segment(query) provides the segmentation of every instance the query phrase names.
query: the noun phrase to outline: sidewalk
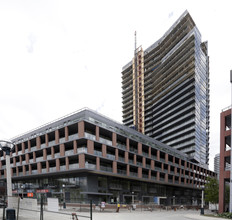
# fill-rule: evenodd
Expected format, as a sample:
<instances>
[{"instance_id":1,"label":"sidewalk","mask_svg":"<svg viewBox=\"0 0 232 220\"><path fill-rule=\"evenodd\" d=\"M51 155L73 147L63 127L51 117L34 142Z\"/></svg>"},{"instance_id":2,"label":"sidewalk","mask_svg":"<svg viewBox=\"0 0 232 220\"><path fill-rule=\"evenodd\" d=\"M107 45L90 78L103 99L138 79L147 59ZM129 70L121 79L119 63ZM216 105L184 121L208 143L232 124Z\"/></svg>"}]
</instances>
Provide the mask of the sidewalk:
<instances>
[{"instance_id":1,"label":"sidewalk","mask_svg":"<svg viewBox=\"0 0 232 220\"><path fill-rule=\"evenodd\" d=\"M93 212L93 220L215 220L219 220L224 218L219 218L203 216L200 215L200 211L186 210L168 211L164 210L146 211L137 210L135 211L124 210L122 209L119 213L106 211L102 212ZM68 220L72 219L71 217L71 213L76 211L68 210L61 210L64 214L44 212L44 220ZM19 216L19 220L40 220L40 212L21 211ZM82 216L78 216L78 220L89 220L89 212L76 212L76 214ZM2 219L2 208L0 211L0 220ZM206 211L207 214L211 212Z\"/></svg>"}]
</instances>

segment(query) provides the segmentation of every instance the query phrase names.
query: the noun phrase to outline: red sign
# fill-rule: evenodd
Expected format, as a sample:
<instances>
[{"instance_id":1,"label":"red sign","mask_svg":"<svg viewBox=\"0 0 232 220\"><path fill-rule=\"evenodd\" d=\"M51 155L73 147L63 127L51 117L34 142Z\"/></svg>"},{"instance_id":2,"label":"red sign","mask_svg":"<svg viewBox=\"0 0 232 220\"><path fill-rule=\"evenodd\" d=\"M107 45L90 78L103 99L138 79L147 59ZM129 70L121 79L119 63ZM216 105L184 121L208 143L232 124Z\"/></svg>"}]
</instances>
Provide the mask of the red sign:
<instances>
[{"instance_id":1,"label":"red sign","mask_svg":"<svg viewBox=\"0 0 232 220\"><path fill-rule=\"evenodd\" d=\"M41 190L36 190L37 193L48 193L50 191L47 189L39 189Z\"/></svg>"},{"instance_id":2,"label":"red sign","mask_svg":"<svg viewBox=\"0 0 232 220\"><path fill-rule=\"evenodd\" d=\"M27 193L27 197L33 197L33 193Z\"/></svg>"}]
</instances>

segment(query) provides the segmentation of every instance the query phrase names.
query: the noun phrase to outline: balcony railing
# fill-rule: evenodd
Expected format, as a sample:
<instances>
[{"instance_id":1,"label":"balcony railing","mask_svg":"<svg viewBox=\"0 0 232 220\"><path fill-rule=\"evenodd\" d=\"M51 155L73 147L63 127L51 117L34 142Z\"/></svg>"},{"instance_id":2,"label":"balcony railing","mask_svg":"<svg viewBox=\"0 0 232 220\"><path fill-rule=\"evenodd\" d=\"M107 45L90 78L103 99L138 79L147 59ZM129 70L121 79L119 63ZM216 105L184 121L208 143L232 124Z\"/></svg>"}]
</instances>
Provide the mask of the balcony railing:
<instances>
[{"instance_id":1,"label":"balcony railing","mask_svg":"<svg viewBox=\"0 0 232 220\"><path fill-rule=\"evenodd\" d=\"M77 163L75 164L69 164L69 169L71 170L75 169L79 169L79 164Z\"/></svg>"},{"instance_id":2,"label":"balcony railing","mask_svg":"<svg viewBox=\"0 0 232 220\"><path fill-rule=\"evenodd\" d=\"M118 174L123 175L127 175L127 171L125 170L118 169L117 172Z\"/></svg>"},{"instance_id":3,"label":"balcony railing","mask_svg":"<svg viewBox=\"0 0 232 220\"><path fill-rule=\"evenodd\" d=\"M48 145L49 147L55 145L55 140L51 141L48 143Z\"/></svg>"},{"instance_id":4,"label":"balcony railing","mask_svg":"<svg viewBox=\"0 0 232 220\"><path fill-rule=\"evenodd\" d=\"M46 144L44 143L42 144L41 145L41 149L46 148Z\"/></svg>"},{"instance_id":5,"label":"balcony railing","mask_svg":"<svg viewBox=\"0 0 232 220\"><path fill-rule=\"evenodd\" d=\"M110 172L112 172L112 167L100 166L100 170Z\"/></svg>"},{"instance_id":6,"label":"balcony railing","mask_svg":"<svg viewBox=\"0 0 232 220\"><path fill-rule=\"evenodd\" d=\"M74 134L69 136L69 141L75 140L78 139L78 134Z\"/></svg>"},{"instance_id":7,"label":"balcony railing","mask_svg":"<svg viewBox=\"0 0 232 220\"><path fill-rule=\"evenodd\" d=\"M96 169L96 165L94 164L93 164L86 162L85 164L85 168L90 169L96 170L94 169Z\"/></svg>"},{"instance_id":8,"label":"balcony railing","mask_svg":"<svg viewBox=\"0 0 232 220\"><path fill-rule=\"evenodd\" d=\"M31 152L34 151L36 151L36 146L32 147L31 148Z\"/></svg>"},{"instance_id":9,"label":"balcony railing","mask_svg":"<svg viewBox=\"0 0 232 220\"><path fill-rule=\"evenodd\" d=\"M38 171L36 170L32 170L31 173L34 174L38 174Z\"/></svg>"},{"instance_id":10,"label":"balcony railing","mask_svg":"<svg viewBox=\"0 0 232 220\"><path fill-rule=\"evenodd\" d=\"M56 153L54 155L55 158L59 158L60 156L60 152Z\"/></svg>"},{"instance_id":11,"label":"balcony railing","mask_svg":"<svg viewBox=\"0 0 232 220\"><path fill-rule=\"evenodd\" d=\"M112 146L112 141L99 137L99 141L104 144L111 146Z\"/></svg>"},{"instance_id":12,"label":"balcony railing","mask_svg":"<svg viewBox=\"0 0 232 220\"><path fill-rule=\"evenodd\" d=\"M48 173L47 172L46 168L45 168L41 170L43 174L44 173Z\"/></svg>"},{"instance_id":13,"label":"balcony railing","mask_svg":"<svg viewBox=\"0 0 232 220\"><path fill-rule=\"evenodd\" d=\"M37 157L36 160L36 162L39 162L44 160L43 157Z\"/></svg>"},{"instance_id":14,"label":"balcony railing","mask_svg":"<svg viewBox=\"0 0 232 220\"><path fill-rule=\"evenodd\" d=\"M125 158L121 157L118 157L118 161L125 162Z\"/></svg>"},{"instance_id":15,"label":"balcony railing","mask_svg":"<svg viewBox=\"0 0 232 220\"><path fill-rule=\"evenodd\" d=\"M77 153L87 153L87 148L85 147L79 147L81 148L77 148Z\"/></svg>"},{"instance_id":16,"label":"balcony railing","mask_svg":"<svg viewBox=\"0 0 232 220\"><path fill-rule=\"evenodd\" d=\"M66 166L64 165L62 166L60 166L60 171L66 171Z\"/></svg>"},{"instance_id":17,"label":"balcony railing","mask_svg":"<svg viewBox=\"0 0 232 220\"><path fill-rule=\"evenodd\" d=\"M49 170L51 172L56 172L56 167L50 167Z\"/></svg>"},{"instance_id":18,"label":"balcony railing","mask_svg":"<svg viewBox=\"0 0 232 220\"><path fill-rule=\"evenodd\" d=\"M95 135L85 132L85 138L93 140L97 139L95 137Z\"/></svg>"},{"instance_id":19,"label":"balcony railing","mask_svg":"<svg viewBox=\"0 0 232 220\"><path fill-rule=\"evenodd\" d=\"M126 150L126 146L121 144L117 144L117 147L121 149Z\"/></svg>"},{"instance_id":20,"label":"balcony railing","mask_svg":"<svg viewBox=\"0 0 232 220\"><path fill-rule=\"evenodd\" d=\"M65 156L75 155L74 154L74 150L67 150L69 151L65 151Z\"/></svg>"},{"instance_id":21,"label":"balcony railing","mask_svg":"<svg viewBox=\"0 0 232 220\"><path fill-rule=\"evenodd\" d=\"M130 172L130 176L137 177L138 177L138 174L135 172Z\"/></svg>"},{"instance_id":22,"label":"balcony railing","mask_svg":"<svg viewBox=\"0 0 232 220\"><path fill-rule=\"evenodd\" d=\"M115 160L115 155L107 154L107 158L113 160Z\"/></svg>"},{"instance_id":23,"label":"balcony railing","mask_svg":"<svg viewBox=\"0 0 232 220\"><path fill-rule=\"evenodd\" d=\"M94 150L94 155L98 156L102 156L102 152L100 151Z\"/></svg>"}]
</instances>

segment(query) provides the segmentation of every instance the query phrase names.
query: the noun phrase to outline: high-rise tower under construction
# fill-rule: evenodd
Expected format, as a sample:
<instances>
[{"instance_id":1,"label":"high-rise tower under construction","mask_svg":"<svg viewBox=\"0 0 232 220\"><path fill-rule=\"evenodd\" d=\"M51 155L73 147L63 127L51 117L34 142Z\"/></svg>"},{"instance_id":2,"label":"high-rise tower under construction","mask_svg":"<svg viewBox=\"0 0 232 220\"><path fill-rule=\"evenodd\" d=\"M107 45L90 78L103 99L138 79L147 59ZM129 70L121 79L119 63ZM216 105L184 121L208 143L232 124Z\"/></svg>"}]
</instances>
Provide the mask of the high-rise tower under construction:
<instances>
[{"instance_id":1,"label":"high-rise tower under construction","mask_svg":"<svg viewBox=\"0 0 232 220\"><path fill-rule=\"evenodd\" d=\"M123 123L128 126L133 127L137 130L166 144L189 155L193 161L203 164L208 164L209 156L209 63L207 42L201 42L201 35L189 13L186 10L181 16L161 38L148 48L143 51L142 47L135 48L135 55L132 61L123 67L122 74L123 114Z\"/></svg>"}]
</instances>

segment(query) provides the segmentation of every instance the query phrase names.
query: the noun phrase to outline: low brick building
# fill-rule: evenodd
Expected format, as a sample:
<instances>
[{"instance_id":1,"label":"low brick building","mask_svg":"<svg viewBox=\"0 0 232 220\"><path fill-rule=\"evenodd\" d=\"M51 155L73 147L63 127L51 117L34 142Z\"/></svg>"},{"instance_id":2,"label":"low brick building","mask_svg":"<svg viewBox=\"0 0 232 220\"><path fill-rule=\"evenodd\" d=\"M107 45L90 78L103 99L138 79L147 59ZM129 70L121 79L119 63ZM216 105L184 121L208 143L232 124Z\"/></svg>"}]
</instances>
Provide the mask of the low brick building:
<instances>
[{"instance_id":1,"label":"low brick building","mask_svg":"<svg viewBox=\"0 0 232 220\"><path fill-rule=\"evenodd\" d=\"M121 202L122 203L129 203L133 200L139 202L154 202L155 197L166 197L166 204L172 204L174 199L176 204L199 204L201 197L201 188L206 181L207 176L216 176L215 173L194 163L190 162L189 157L185 154L149 137L97 113L87 109L69 115L27 133L14 138L15 147L11 155L11 169L13 184L13 194L25 193L33 192L35 196L39 197L40 193L45 193L47 197L62 197L65 192L66 202L74 202L77 198L92 199L96 203L103 200L109 203ZM4 181L6 176L5 163L5 158L2 154L0 164L0 180Z\"/></svg>"}]
</instances>

